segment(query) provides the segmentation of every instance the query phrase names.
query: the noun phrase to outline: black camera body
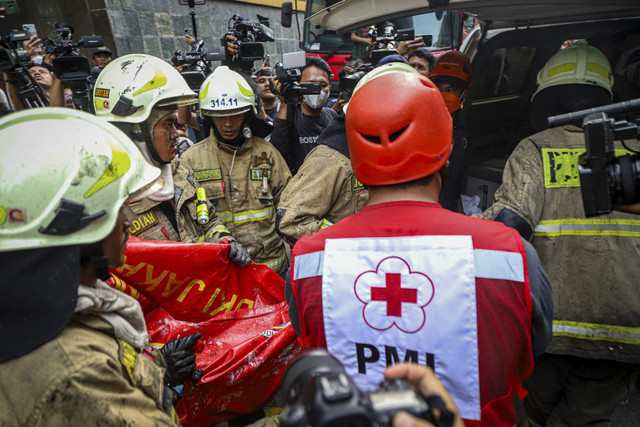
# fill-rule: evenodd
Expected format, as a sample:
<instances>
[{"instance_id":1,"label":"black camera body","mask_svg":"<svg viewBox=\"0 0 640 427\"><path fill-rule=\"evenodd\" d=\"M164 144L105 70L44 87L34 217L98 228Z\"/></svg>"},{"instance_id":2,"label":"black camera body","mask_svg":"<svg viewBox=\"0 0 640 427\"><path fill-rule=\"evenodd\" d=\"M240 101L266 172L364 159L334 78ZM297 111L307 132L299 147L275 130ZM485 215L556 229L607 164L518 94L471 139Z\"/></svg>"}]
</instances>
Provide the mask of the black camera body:
<instances>
[{"instance_id":1,"label":"black camera body","mask_svg":"<svg viewBox=\"0 0 640 427\"><path fill-rule=\"evenodd\" d=\"M264 55L264 47L260 42L272 42L276 40L273 32L269 27L269 19L258 14L258 22L252 22L236 14L231 18L233 24L230 28L233 34L237 38L238 48L238 53L236 59L237 62L246 63L253 63L253 61L263 59ZM227 41L225 37L223 44Z\"/></svg>"},{"instance_id":2,"label":"black camera body","mask_svg":"<svg viewBox=\"0 0 640 427\"><path fill-rule=\"evenodd\" d=\"M638 139L640 135L640 120L636 119L636 123L623 120L616 121L608 116L640 112L640 98L632 101L618 103L606 106L548 118L550 127L573 123L584 128L586 152L579 157L579 171L584 208L586 217L611 213L612 206L640 202L640 154L631 155L615 156L614 140ZM625 146L628 151L635 151Z\"/></svg>"},{"instance_id":3,"label":"black camera body","mask_svg":"<svg viewBox=\"0 0 640 427\"><path fill-rule=\"evenodd\" d=\"M374 69L371 64L365 64L356 68L352 74L342 76L340 79L339 90L342 94L342 99L346 101L350 100L357 85L360 80L369 72Z\"/></svg>"},{"instance_id":4,"label":"black camera body","mask_svg":"<svg viewBox=\"0 0 640 427\"><path fill-rule=\"evenodd\" d=\"M29 34L22 30L12 30L10 34L2 39L2 45L6 48L1 50L0 51L0 71L7 71L12 70L21 65L25 66L28 65L31 59L29 53L21 47L21 43L17 43L30 39Z\"/></svg>"},{"instance_id":5,"label":"black camera body","mask_svg":"<svg viewBox=\"0 0 640 427\"><path fill-rule=\"evenodd\" d=\"M372 47L370 55L370 59L373 64L377 64L381 59L388 55L397 53L395 46L395 41L402 41L413 40L415 32L413 28L396 30L396 25L391 21L386 21L382 26L382 31L378 30L377 26L373 25L368 32L372 42Z\"/></svg>"},{"instance_id":6,"label":"black camera body","mask_svg":"<svg viewBox=\"0 0 640 427\"><path fill-rule=\"evenodd\" d=\"M205 48L203 40L196 40L189 52L181 53L181 50L176 50L171 60L174 66L186 64L187 66L181 73L188 85L194 92L198 93L202 84L212 71L211 66L211 61L218 60L224 60L225 56L223 47L211 49Z\"/></svg>"},{"instance_id":7,"label":"black camera body","mask_svg":"<svg viewBox=\"0 0 640 427\"><path fill-rule=\"evenodd\" d=\"M316 427L335 426L340 427L391 426L393 418L398 412L402 411L431 422L435 425L452 425L453 415L445 406L440 398L436 397L441 415L438 422L432 413L433 408L421 394L406 380L398 379L383 381L377 391L369 393L361 392L346 373L338 360L321 348L301 353L292 363L283 376L281 387L286 403L281 414L281 426L286 427Z\"/></svg>"},{"instance_id":8,"label":"black camera body","mask_svg":"<svg viewBox=\"0 0 640 427\"><path fill-rule=\"evenodd\" d=\"M274 94L283 96L285 104L299 104L303 102L303 98L305 94L313 95L314 94L320 94L322 89L320 83L300 83L302 71L298 68L285 68L281 63L277 63L274 70L277 79L282 85L279 93L271 81L270 86L271 90Z\"/></svg>"}]
</instances>

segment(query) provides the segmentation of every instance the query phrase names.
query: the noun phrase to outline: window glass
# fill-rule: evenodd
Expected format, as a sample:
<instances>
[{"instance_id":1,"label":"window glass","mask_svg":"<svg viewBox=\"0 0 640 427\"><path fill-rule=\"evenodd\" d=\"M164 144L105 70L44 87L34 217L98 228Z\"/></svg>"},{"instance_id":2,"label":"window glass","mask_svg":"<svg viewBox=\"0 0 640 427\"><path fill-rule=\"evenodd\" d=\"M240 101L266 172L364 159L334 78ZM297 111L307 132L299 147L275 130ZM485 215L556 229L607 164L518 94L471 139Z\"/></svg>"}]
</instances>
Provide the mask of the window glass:
<instances>
[{"instance_id":1,"label":"window glass","mask_svg":"<svg viewBox=\"0 0 640 427\"><path fill-rule=\"evenodd\" d=\"M487 66L480 70L479 76L474 76L474 84L478 85L478 91L477 99L484 99L512 95L520 93L526 81L530 65L536 51L536 47L526 46L502 48L496 50L493 54Z\"/></svg>"}]
</instances>

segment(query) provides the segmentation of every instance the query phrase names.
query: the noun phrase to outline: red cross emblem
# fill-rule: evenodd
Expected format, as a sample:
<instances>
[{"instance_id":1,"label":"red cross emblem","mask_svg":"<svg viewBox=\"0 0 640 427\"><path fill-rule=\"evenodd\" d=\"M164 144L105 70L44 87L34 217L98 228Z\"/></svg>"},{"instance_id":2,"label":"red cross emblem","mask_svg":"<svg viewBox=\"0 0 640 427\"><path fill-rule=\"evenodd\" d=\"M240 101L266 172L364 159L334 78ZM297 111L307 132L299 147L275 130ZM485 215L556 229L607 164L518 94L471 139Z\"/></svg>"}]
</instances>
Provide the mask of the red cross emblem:
<instances>
[{"instance_id":1,"label":"red cross emblem","mask_svg":"<svg viewBox=\"0 0 640 427\"><path fill-rule=\"evenodd\" d=\"M421 329L424 324L426 317L424 309L433 299L435 289L432 280L425 274L417 271L413 271L408 263L400 257L393 256L385 258L378 263L375 270L365 271L358 276L354 284L354 290L357 298L364 304L363 315L365 322L375 330L385 330L390 328L394 325L404 332L413 333Z\"/></svg>"},{"instance_id":2,"label":"red cross emblem","mask_svg":"<svg viewBox=\"0 0 640 427\"><path fill-rule=\"evenodd\" d=\"M371 301L386 301L387 305L387 316L402 317L402 302L417 303L417 289L405 289L401 288L401 279L402 275L398 273L385 273L386 281L386 287L382 288L378 287L371 288Z\"/></svg>"}]
</instances>

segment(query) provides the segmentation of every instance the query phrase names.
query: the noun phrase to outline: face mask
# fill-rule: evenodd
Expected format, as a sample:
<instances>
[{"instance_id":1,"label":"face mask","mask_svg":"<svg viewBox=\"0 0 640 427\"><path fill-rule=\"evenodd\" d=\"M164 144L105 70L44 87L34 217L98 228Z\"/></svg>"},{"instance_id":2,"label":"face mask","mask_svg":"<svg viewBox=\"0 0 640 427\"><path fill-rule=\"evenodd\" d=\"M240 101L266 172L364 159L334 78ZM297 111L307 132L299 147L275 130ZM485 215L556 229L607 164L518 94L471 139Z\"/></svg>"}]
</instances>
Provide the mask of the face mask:
<instances>
[{"instance_id":1,"label":"face mask","mask_svg":"<svg viewBox=\"0 0 640 427\"><path fill-rule=\"evenodd\" d=\"M32 59L32 63L35 65L41 65L43 61L43 56L34 56Z\"/></svg>"},{"instance_id":2,"label":"face mask","mask_svg":"<svg viewBox=\"0 0 640 427\"><path fill-rule=\"evenodd\" d=\"M318 109L324 106L327 101L329 96L329 92L321 91L321 93L316 95L304 95L303 101L309 108L314 109Z\"/></svg>"},{"instance_id":3,"label":"face mask","mask_svg":"<svg viewBox=\"0 0 640 427\"><path fill-rule=\"evenodd\" d=\"M452 113L456 111L460 108L461 103L461 99L454 95L447 92L441 92L441 94L445 102L445 104L449 113Z\"/></svg>"}]
</instances>

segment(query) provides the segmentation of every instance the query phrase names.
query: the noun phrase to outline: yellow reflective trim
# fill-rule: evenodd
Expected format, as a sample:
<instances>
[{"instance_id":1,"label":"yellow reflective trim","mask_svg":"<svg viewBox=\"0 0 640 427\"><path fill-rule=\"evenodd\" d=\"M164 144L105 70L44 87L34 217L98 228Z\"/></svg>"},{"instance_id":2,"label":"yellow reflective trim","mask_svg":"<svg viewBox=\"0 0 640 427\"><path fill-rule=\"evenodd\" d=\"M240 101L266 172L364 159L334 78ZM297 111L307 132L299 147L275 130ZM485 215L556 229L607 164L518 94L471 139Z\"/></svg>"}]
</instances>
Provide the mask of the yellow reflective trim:
<instances>
[{"instance_id":1,"label":"yellow reflective trim","mask_svg":"<svg viewBox=\"0 0 640 427\"><path fill-rule=\"evenodd\" d=\"M246 97L253 97L254 95L254 94L252 90L248 88L246 88L238 81L236 81L238 87L241 94L245 96Z\"/></svg>"},{"instance_id":2,"label":"yellow reflective trim","mask_svg":"<svg viewBox=\"0 0 640 427\"><path fill-rule=\"evenodd\" d=\"M593 73L598 74L604 78L604 79L608 80L610 79L610 75L609 70L606 69L606 68L599 64L595 63L588 63L587 66L587 71Z\"/></svg>"},{"instance_id":3,"label":"yellow reflective trim","mask_svg":"<svg viewBox=\"0 0 640 427\"><path fill-rule=\"evenodd\" d=\"M112 158L110 163L105 170L102 175L83 196L85 199L90 197L103 188L112 183L127 173L131 166L131 160L129 156L126 152L115 146L109 141L108 142L112 152Z\"/></svg>"},{"instance_id":4,"label":"yellow reflective trim","mask_svg":"<svg viewBox=\"0 0 640 427\"><path fill-rule=\"evenodd\" d=\"M225 212L217 212L216 216L223 222L229 222L233 220L233 216L232 212L228 211L223 211Z\"/></svg>"},{"instance_id":5,"label":"yellow reflective trim","mask_svg":"<svg viewBox=\"0 0 640 427\"><path fill-rule=\"evenodd\" d=\"M275 259L263 263L261 264L265 265L273 270L281 265L286 257L286 250L283 248L281 256Z\"/></svg>"},{"instance_id":6,"label":"yellow reflective trim","mask_svg":"<svg viewBox=\"0 0 640 427\"><path fill-rule=\"evenodd\" d=\"M321 228L323 229L328 227L334 224L326 219L323 219L322 223L321 224Z\"/></svg>"},{"instance_id":7,"label":"yellow reflective trim","mask_svg":"<svg viewBox=\"0 0 640 427\"><path fill-rule=\"evenodd\" d=\"M578 160L580 155L586 152L586 149L542 148L542 155L545 188L561 188L580 187L580 181L578 165ZM614 155L617 157L629 154L634 154L630 151L625 149L615 149Z\"/></svg>"},{"instance_id":8,"label":"yellow reflective trim","mask_svg":"<svg viewBox=\"0 0 640 427\"><path fill-rule=\"evenodd\" d=\"M199 242L201 242L212 237L214 233L218 232L220 233L224 233L231 234L227 228L223 225L221 224L214 226L211 230L210 229L206 235L206 236L207 237L203 236L199 239Z\"/></svg>"},{"instance_id":9,"label":"yellow reflective trim","mask_svg":"<svg viewBox=\"0 0 640 427\"><path fill-rule=\"evenodd\" d=\"M599 324L568 321L553 321L553 335L581 339L590 340L607 341L630 344L640 344L640 327L629 327Z\"/></svg>"},{"instance_id":10,"label":"yellow reflective trim","mask_svg":"<svg viewBox=\"0 0 640 427\"><path fill-rule=\"evenodd\" d=\"M548 72L548 76L551 77L561 73L570 72L574 71L576 67L576 63L565 63L552 68Z\"/></svg>"},{"instance_id":11,"label":"yellow reflective trim","mask_svg":"<svg viewBox=\"0 0 640 427\"><path fill-rule=\"evenodd\" d=\"M536 226L533 234L536 236L545 236L549 237L560 236L610 236L633 237L640 237L640 220L624 219L578 219L573 218L569 219L541 220Z\"/></svg>"},{"instance_id":12,"label":"yellow reflective trim","mask_svg":"<svg viewBox=\"0 0 640 427\"><path fill-rule=\"evenodd\" d=\"M135 92L133 94L134 97L138 95L147 91L159 88L163 86L167 83L167 79L163 72L159 69L156 69L155 72L154 77L139 89Z\"/></svg>"}]
</instances>

